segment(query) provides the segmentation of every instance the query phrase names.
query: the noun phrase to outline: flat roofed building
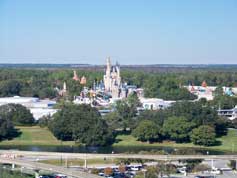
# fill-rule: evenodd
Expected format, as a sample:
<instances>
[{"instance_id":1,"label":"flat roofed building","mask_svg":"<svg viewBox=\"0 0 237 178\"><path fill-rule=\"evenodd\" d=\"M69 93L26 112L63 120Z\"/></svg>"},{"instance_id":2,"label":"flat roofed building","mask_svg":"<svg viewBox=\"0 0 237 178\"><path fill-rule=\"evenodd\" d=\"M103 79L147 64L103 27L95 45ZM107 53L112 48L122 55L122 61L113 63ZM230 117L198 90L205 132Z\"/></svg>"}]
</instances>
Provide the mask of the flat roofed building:
<instances>
[{"instance_id":1,"label":"flat roofed building","mask_svg":"<svg viewBox=\"0 0 237 178\"><path fill-rule=\"evenodd\" d=\"M218 114L218 115L227 117L230 121L231 120L237 119L237 106L236 106L232 109L221 109L217 110Z\"/></svg>"},{"instance_id":2,"label":"flat roofed building","mask_svg":"<svg viewBox=\"0 0 237 178\"><path fill-rule=\"evenodd\" d=\"M41 117L50 115L51 116L58 111L52 107L56 104L56 101L48 100L49 99L41 100L39 98L33 97L25 97L15 96L13 97L6 97L0 98L0 107L1 105L12 104L20 104L24 106L28 109L30 110L30 111L33 115L36 121L37 120L41 118Z\"/></svg>"}]
</instances>

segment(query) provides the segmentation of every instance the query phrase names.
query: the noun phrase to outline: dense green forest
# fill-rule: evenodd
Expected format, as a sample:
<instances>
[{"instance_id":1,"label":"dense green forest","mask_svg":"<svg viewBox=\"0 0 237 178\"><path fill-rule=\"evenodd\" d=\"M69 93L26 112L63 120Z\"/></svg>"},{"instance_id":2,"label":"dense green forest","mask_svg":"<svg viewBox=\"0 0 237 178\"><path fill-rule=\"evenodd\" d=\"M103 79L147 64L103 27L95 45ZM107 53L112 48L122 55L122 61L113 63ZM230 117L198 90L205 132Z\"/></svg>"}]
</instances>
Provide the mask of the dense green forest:
<instances>
[{"instance_id":1,"label":"dense green forest","mask_svg":"<svg viewBox=\"0 0 237 178\"><path fill-rule=\"evenodd\" d=\"M171 100L195 99L196 97L180 86L191 84L200 85L205 80L209 86L227 86L232 87L237 86L237 72L231 72L225 71L225 72L201 70L197 70L184 72L151 73L140 71L123 70L121 74L123 82L127 82L129 84L136 85L139 87L144 88L146 97L156 97ZM34 96L42 98L53 98L57 97L56 87L62 90L63 82L66 82L69 93L69 97L71 100L74 96L79 94L83 86L79 84L79 82L72 80L73 74L73 70L69 69L46 69L42 70L38 69L0 69L0 96L2 97L18 95L23 96ZM87 78L87 82L86 86L92 87L94 81L99 81L103 79L103 72L95 70L76 70L79 77L85 76Z\"/></svg>"}]
</instances>

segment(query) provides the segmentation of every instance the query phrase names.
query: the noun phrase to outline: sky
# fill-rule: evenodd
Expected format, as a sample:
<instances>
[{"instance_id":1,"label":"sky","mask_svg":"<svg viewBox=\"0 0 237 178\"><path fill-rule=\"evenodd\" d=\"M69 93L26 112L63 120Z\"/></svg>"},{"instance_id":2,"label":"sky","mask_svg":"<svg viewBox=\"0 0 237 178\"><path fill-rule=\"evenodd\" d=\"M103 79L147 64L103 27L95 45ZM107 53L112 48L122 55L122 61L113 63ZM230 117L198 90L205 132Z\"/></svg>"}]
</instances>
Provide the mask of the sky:
<instances>
[{"instance_id":1,"label":"sky","mask_svg":"<svg viewBox=\"0 0 237 178\"><path fill-rule=\"evenodd\" d=\"M0 63L69 63L104 64L107 56L110 56L112 61L117 61L121 64L237 64L237 0L116 0L7 0L0 0Z\"/></svg>"}]
</instances>

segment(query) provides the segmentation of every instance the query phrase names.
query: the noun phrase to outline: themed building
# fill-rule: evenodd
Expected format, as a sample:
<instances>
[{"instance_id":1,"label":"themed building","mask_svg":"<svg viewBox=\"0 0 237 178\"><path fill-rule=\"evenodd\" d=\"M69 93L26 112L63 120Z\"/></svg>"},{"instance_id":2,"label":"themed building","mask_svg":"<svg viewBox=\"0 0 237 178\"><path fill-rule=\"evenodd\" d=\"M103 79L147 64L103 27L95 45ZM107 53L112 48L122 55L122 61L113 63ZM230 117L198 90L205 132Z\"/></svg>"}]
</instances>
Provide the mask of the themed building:
<instances>
[{"instance_id":1,"label":"themed building","mask_svg":"<svg viewBox=\"0 0 237 178\"><path fill-rule=\"evenodd\" d=\"M90 89L86 87L85 86L81 92L80 96L75 96L75 98L74 103L81 104L86 104L90 103L94 106L108 106L120 99L125 98L131 93L136 92L138 96L139 97L143 97L143 89L141 88L137 88L137 86L133 85L129 85L126 83L122 83L122 80L120 74L120 67L118 63L117 64L113 66L111 62L110 58L107 58L106 63L106 67L105 72L103 78L103 80L99 81L94 81L93 85ZM82 76L81 80L77 75L75 71L73 79L79 79L79 80L81 84L85 84L86 82L86 78Z\"/></svg>"},{"instance_id":2,"label":"themed building","mask_svg":"<svg viewBox=\"0 0 237 178\"><path fill-rule=\"evenodd\" d=\"M213 100L214 98L214 91L216 90L217 86L208 86L206 81L203 81L201 85L202 86L194 86L193 84L188 86L183 86L188 89L190 93L192 93L198 96L198 99L204 98L208 100ZM227 87L223 86L222 88L223 90L223 94L230 96L236 95L237 93L237 88L235 87Z\"/></svg>"},{"instance_id":3,"label":"themed building","mask_svg":"<svg viewBox=\"0 0 237 178\"><path fill-rule=\"evenodd\" d=\"M75 70L73 71L74 77L73 75L73 80L78 81L79 81L79 78Z\"/></svg>"},{"instance_id":4,"label":"themed building","mask_svg":"<svg viewBox=\"0 0 237 178\"><path fill-rule=\"evenodd\" d=\"M107 58L107 65L106 71L104 77L104 83L105 91L111 93L112 97L120 97L121 89L121 85L120 68L118 64L117 64L114 66L111 65L111 61L110 58Z\"/></svg>"},{"instance_id":5,"label":"themed building","mask_svg":"<svg viewBox=\"0 0 237 178\"><path fill-rule=\"evenodd\" d=\"M80 81L81 86L82 85L86 85L87 81L86 77L84 76L83 75Z\"/></svg>"},{"instance_id":6,"label":"themed building","mask_svg":"<svg viewBox=\"0 0 237 178\"><path fill-rule=\"evenodd\" d=\"M60 90L58 90L59 95L62 96L66 96L67 94L67 89L66 82L63 83L63 88Z\"/></svg>"},{"instance_id":7,"label":"themed building","mask_svg":"<svg viewBox=\"0 0 237 178\"><path fill-rule=\"evenodd\" d=\"M87 81L86 77L84 76L81 77L81 79L79 78L75 70L73 72L73 78L71 78L75 81L81 82L79 83L82 85L86 85Z\"/></svg>"}]
</instances>

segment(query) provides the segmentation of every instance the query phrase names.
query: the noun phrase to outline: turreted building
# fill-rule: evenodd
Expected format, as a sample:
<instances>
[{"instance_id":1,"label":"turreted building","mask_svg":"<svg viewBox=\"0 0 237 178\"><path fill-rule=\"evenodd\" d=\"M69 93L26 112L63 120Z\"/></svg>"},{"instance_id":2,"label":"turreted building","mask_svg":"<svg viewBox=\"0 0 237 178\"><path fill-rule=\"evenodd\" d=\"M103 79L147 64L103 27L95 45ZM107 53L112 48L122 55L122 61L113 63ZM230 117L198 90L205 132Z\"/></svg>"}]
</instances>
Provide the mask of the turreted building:
<instances>
[{"instance_id":1,"label":"turreted building","mask_svg":"<svg viewBox=\"0 0 237 178\"><path fill-rule=\"evenodd\" d=\"M121 84L120 67L117 63L115 66L110 65L112 64L111 63L109 56L107 59L107 66L104 77L104 83L105 91L111 93L112 97L117 98L115 97L120 97Z\"/></svg>"}]
</instances>

